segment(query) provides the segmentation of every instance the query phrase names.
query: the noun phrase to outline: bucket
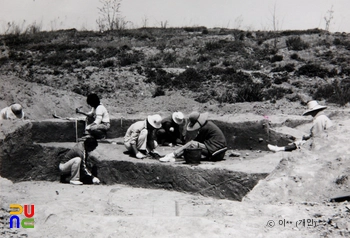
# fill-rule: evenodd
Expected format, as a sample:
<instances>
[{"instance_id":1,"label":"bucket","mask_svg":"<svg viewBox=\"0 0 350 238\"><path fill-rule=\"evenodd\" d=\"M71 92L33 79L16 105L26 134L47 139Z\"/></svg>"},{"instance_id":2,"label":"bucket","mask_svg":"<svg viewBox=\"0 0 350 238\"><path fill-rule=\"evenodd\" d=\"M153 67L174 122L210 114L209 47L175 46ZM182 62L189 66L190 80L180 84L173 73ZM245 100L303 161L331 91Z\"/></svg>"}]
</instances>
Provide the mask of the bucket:
<instances>
[{"instance_id":1,"label":"bucket","mask_svg":"<svg viewBox=\"0 0 350 238\"><path fill-rule=\"evenodd\" d=\"M184 158L187 164L200 164L201 155L202 149L200 148L188 148L184 150Z\"/></svg>"}]
</instances>

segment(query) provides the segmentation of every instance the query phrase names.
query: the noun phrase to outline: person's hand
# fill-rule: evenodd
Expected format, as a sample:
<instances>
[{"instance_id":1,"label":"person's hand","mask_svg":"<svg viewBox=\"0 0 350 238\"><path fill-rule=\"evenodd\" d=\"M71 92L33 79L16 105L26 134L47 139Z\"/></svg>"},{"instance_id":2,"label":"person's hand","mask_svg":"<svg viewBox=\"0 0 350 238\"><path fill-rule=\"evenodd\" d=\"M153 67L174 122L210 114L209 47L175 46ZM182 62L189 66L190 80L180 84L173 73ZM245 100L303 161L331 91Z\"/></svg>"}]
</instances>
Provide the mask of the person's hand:
<instances>
[{"instance_id":1,"label":"person's hand","mask_svg":"<svg viewBox=\"0 0 350 238\"><path fill-rule=\"evenodd\" d=\"M99 184L100 182L100 181L97 177L93 177L92 181L94 185L95 184Z\"/></svg>"},{"instance_id":2,"label":"person's hand","mask_svg":"<svg viewBox=\"0 0 350 238\"><path fill-rule=\"evenodd\" d=\"M170 132L174 132L174 128L172 126L169 130Z\"/></svg>"},{"instance_id":3,"label":"person's hand","mask_svg":"<svg viewBox=\"0 0 350 238\"><path fill-rule=\"evenodd\" d=\"M91 126L89 125L87 126L86 127L85 129L87 130L90 130Z\"/></svg>"}]
</instances>

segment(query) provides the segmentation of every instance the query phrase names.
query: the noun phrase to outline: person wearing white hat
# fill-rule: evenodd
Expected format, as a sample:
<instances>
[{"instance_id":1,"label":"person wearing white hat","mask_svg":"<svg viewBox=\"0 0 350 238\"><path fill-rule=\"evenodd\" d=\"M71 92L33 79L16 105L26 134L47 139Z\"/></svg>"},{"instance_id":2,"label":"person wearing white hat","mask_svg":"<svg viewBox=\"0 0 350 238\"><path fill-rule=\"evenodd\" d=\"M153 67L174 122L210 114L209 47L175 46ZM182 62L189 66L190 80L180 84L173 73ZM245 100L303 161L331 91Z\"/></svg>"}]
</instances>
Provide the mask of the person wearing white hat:
<instances>
[{"instance_id":1,"label":"person wearing white hat","mask_svg":"<svg viewBox=\"0 0 350 238\"><path fill-rule=\"evenodd\" d=\"M215 125L212 121L207 120L209 114L205 113L193 112L189 116L189 122L186 129L190 132L197 131L196 137L172 153L168 154L164 157L159 159L160 162L175 162L175 158L179 158L184 154L184 150L190 148L202 148L201 153L203 157L207 160L214 161L218 161L223 160L225 153L227 149L227 144L226 139L223 133L219 127Z\"/></svg>"},{"instance_id":2,"label":"person wearing white hat","mask_svg":"<svg viewBox=\"0 0 350 238\"><path fill-rule=\"evenodd\" d=\"M162 126L156 133L157 138L157 142L161 145L167 146L168 145L173 146L171 145L183 144L184 138L183 134L182 133L181 127L184 123L184 116L182 112L175 112L171 115L162 119Z\"/></svg>"},{"instance_id":3,"label":"person wearing white hat","mask_svg":"<svg viewBox=\"0 0 350 238\"><path fill-rule=\"evenodd\" d=\"M6 120L23 119L24 117L24 113L21 105L17 103L14 103L7 107L3 108L0 112L0 120Z\"/></svg>"},{"instance_id":4,"label":"person wearing white hat","mask_svg":"<svg viewBox=\"0 0 350 238\"><path fill-rule=\"evenodd\" d=\"M311 115L313 118L313 124L308 135L303 136L301 141L297 141L289 145L281 147L268 144L268 148L272 151L276 152L281 151L292 151L296 149L306 142L305 141L315 137L321 136L326 130L332 126L332 122L325 114L324 116L323 110L327 108L326 106L319 105L317 101L313 100L307 103L308 109L301 115L306 116Z\"/></svg>"},{"instance_id":5,"label":"person wearing white hat","mask_svg":"<svg viewBox=\"0 0 350 238\"><path fill-rule=\"evenodd\" d=\"M145 158L149 155L158 153L154 151L157 145L155 134L155 129L161 128L162 117L157 114L153 115L149 115L146 120L134 122L128 129L124 137L124 144L127 150L134 156L139 159Z\"/></svg>"}]
</instances>

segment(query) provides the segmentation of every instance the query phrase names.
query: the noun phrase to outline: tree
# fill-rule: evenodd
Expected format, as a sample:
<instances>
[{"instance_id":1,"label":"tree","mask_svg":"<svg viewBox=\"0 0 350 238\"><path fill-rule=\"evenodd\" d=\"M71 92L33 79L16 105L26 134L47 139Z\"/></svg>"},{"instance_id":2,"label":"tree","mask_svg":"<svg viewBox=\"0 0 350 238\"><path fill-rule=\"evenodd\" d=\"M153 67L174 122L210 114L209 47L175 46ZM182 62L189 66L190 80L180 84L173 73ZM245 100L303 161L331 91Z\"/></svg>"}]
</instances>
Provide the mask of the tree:
<instances>
[{"instance_id":1,"label":"tree","mask_svg":"<svg viewBox=\"0 0 350 238\"><path fill-rule=\"evenodd\" d=\"M122 0L100 0L98 1L102 4L102 8L98 8L100 17L96 20L97 23L100 31L111 30L120 30L125 29L128 22L120 15L120 8Z\"/></svg>"},{"instance_id":2,"label":"tree","mask_svg":"<svg viewBox=\"0 0 350 238\"><path fill-rule=\"evenodd\" d=\"M274 8L272 14L271 12L272 18L272 23L274 39L273 46L274 51L278 52L277 51L277 47L278 39L277 37L279 30L280 32L281 24L276 14L276 4L274 4Z\"/></svg>"},{"instance_id":3,"label":"tree","mask_svg":"<svg viewBox=\"0 0 350 238\"><path fill-rule=\"evenodd\" d=\"M327 11L328 15L329 16L325 16L324 19L326 24L325 29L327 32L329 31L331 22L333 18L333 12L334 14L333 8L333 4L331 8L331 9Z\"/></svg>"}]
</instances>

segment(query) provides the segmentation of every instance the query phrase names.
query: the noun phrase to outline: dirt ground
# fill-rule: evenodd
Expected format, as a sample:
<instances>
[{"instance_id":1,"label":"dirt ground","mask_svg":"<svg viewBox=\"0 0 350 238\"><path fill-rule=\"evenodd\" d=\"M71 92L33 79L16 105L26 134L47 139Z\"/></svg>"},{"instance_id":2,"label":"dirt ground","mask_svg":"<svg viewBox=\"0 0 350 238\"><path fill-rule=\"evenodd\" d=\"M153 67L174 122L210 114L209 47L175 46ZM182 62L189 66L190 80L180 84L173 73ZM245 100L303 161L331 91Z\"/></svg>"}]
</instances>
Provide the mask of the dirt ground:
<instances>
[{"instance_id":1,"label":"dirt ground","mask_svg":"<svg viewBox=\"0 0 350 238\"><path fill-rule=\"evenodd\" d=\"M242 202L219 199L163 190L159 190L130 187L118 184L114 185L94 185L74 186L57 182L33 181L14 183L4 178L0 178L0 219L1 223L0 232L1 237L262 237L350 237L350 206L348 202L333 203L328 200L336 195L349 193L350 151L348 144L350 137L350 117L348 109L329 106L328 111L335 123L334 129L326 140L322 141L311 151L305 148L291 153L267 153L273 158L280 158L281 162L271 174L251 191ZM121 100L104 102L111 112L111 117L129 116L134 117L148 107L150 112L160 113L184 109L185 114L193 110L209 111L212 117L219 116L233 116L240 120L252 120L263 117L272 117L276 115L300 115L306 108L299 103L292 103L282 100L272 104L268 102L219 105L199 104L174 93L173 95L142 100L134 102ZM77 116L71 113L78 106L85 105L85 98L76 95L26 82L10 77L0 77L2 92L0 103L1 108L11 101L22 102L27 119L34 120L50 118L53 112L65 116ZM9 207L11 203L35 205L35 227L31 229L9 229ZM301 134L308 128L304 125L296 128L281 127L275 129L292 133ZM167 103L174 100L174 104Z\"/></svg>"}]
</instances>

